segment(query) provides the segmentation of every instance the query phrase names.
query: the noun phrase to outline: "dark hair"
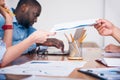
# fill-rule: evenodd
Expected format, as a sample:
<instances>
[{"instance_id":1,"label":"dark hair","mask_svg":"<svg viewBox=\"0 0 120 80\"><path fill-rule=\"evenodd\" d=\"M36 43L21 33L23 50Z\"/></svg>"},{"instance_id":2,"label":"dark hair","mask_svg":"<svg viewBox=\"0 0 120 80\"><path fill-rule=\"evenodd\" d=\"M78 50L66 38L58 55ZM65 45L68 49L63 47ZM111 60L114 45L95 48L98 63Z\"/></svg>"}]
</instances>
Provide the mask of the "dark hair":
<instances>
[{"instance_id":1,"label":"dark hair","mask_svg":"<svg viewBox=\"0 0 120 80\"><path fill-rule=\"evenodd\" d=\"M19 8L24 4L31 6L38 6L41 10L41 6L40 3L36 0L19 0L19 1L16 8L17 10Z\"/></svg>"}]
</instances>

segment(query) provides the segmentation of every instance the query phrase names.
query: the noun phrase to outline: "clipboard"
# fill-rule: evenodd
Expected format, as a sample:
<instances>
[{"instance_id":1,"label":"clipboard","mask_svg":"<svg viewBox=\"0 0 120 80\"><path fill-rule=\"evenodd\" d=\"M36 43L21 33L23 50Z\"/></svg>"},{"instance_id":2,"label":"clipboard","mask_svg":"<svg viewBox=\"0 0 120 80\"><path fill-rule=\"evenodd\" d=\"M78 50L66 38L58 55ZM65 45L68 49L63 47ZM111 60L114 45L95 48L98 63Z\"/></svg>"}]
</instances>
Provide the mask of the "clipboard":
<instances>
[{"instance_id":1,"label":"clipboard","mask_svg":"<svg viewBox=\"0 0 120 80\"><path fill-rule=\"evenodd\" d=\"M79 69L78 71L85 74L92 76L101 80L119 80L120 78L120 68L90 68L88 69Z\"/></svg>"}]
</instances>

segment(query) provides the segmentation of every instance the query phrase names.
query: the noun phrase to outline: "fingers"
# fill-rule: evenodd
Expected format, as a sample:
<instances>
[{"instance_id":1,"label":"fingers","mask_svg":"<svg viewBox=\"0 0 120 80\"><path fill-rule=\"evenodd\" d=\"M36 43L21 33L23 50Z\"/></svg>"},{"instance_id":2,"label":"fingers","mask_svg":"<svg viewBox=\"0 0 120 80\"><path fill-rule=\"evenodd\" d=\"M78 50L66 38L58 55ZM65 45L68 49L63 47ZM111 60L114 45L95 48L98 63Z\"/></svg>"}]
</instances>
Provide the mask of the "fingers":
<instances>
[{"instance_id":1,"label":"fingers","mask_svg":"<svg viewBox=\"0 0 120 80\"><path fill-rule=\"evenodd\" d=\"M101 27L104 21L101 19L100 19L95 22L98 23L93 26L97 29L99 29L99 27Z\"/></svg>"},{"instance_id":2,"label":"fingers","mask_svg":"<svg viewBox=\"0 0 120 80\"><path fill-rule=\"evenodd\" d=\"M34 42L37 43L44 43L46 41L48 41L46 40L50 37L48 36L54 36L56 34L52 32L48 32L39 30L37 31L36 31L33 33L32 33L30 37L32 38L30 39L34 39Z\"/></svg>"},{"instance_id":3,"label":"fingers","mask_svg":"<svg viewBox=\"0 0 120 80\"><path fill-rule=\"evenodd\" d=\"M106 46L104 50L106 51L104 52L119 52L120 48L119 46L112 44L110 44Z\"/></svg>"},{"instance_id":4,"label":"fingers","mask_svg":"<svg viewBox=\"0 0 120 80\"><path fill-rule=\"evenodd\" d=\"M10 13L9 14L10 10L4 7L1 7L0 5L0 12L4 17L6 21L6 24L11 24L12 26L12 18L13 18L11 14Z\"/></svg>"},{"instance_id":5,"label":"fingers","mask_svg":"<svg viewBox=\"0 0 120 80\"><path fill-rule=\"evenodd\" d=\"M59 49L61 49L62 53L64 53L64 45L63 41L59 40L57 41L55 46Z\"/></svg>"},{"instance_id":6,"label":"fingers","mask_svg":"<svg viewBox=\"0 0 120 80\"><path fill-rule=\"evenodd\" d=\"M64 53L64 43L61 48L62 53Z\"/></svg>"},{"instance_id":7,"label":"fingers","mask_svg":"<svg viewBox=\"0 0 120 80\"><path fill-rule=\"evenodd\" d=\"M44 46L51 46L55 47L59 49L61 49L61 50L64 54L64 45L63 41L59 40L55 38L51 38L47 39L47 40L44 44Z\"/></svg>"}]
</instances>

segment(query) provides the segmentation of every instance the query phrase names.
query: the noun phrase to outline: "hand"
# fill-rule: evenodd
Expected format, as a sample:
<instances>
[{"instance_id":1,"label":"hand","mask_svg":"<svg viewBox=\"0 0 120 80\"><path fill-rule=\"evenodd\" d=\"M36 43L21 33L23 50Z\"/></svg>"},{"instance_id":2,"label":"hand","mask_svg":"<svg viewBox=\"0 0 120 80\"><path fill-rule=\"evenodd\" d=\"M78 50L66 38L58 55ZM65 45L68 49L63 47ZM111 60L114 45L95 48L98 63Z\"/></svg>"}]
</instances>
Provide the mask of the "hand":
<instances>
[{"instance_id":1,"label":"hand","mask_svg":"<svg viewBox=\"0 0 120 80\"><path fill-rule=\"evenodd\" d=\"M7 12L10 10L8 9L4 6L5 7L1 6L0 7L0 13L4 16L6 23L4 24L8 25L12 25L12 22L13 18L11 14ZM6 12L6 10L7 10L7 11Z\"/></svg>"},{"instance_id":2,"label":"hand","mask_svg":"<svg viewBox=\"0 0 120 80\"><path fill-rule=\"evenodd\" d=\"M5 5L5 0L0 0L0 6L4 7Z\"/></svg>"},{"instance_id":3,"label":"hand","mask_svg":"<svg viewBox=\"0 0 120 80\"><path fill-rule=\"evenodd\" d=\"M96 28L100 35L105 36L111 36L113 33L115 26L110 22L104 19L99 19L98 21L97 19L97 24L94 25L95 29Z\"/></svg>"},{"instance_id":4,"label":"hand","mask_svg":"<svg viewBox=\"0 0 120 80\"><path fill-rule=\"evenodd\" d=\"M64 54L64 46L63 41L59 40L55 38L48 38L47 41L42 44L44 46L53 46L59 49L61 49L61 50Z\"/></svg>"},{"instance_id":5,"label":"hand","mask_svg":"<svg viewBox=\"0 0 120 80\"><path fill-rule=\"evenodd\" d=\"M44 43L47 39L50 35L51 36L55 35L55 33L49 32L39 30L37 31L36 31L29 36L30 39L35 43Z\"/></svg>"},{"instance_id":6,"label":"hand","mask_svg":"<svg viewBox=\"0 0 120 80\"><path fill-rule=\"evenodd\" d=\"M107 52L112 52L119 53L120 51L120 46L119 46L112 44L108 44L110 45L106 46L104 50Z\"/></svg>"}]
</instances>

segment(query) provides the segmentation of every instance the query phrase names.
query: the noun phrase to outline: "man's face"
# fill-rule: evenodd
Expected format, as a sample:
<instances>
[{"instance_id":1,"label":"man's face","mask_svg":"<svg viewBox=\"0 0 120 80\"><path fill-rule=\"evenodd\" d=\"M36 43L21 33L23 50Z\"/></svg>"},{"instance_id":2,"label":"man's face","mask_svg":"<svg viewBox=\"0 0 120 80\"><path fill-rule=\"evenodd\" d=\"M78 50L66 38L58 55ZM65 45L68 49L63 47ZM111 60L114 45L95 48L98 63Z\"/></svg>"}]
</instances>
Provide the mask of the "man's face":
<instances>
[{"instance_id":1,"label":"man's face","mask_svg":"<svg viewBox=\"0 0 120 80\"><path fill-rule=\"evenodd\" d=\"M26 26L24 27L28 28L34 24L36 21L37 23L37 18L40 14L40 9L36 7L29 7L25 12L24 14L23 12L23 15L20 23L22 24L20 25Z\"/></svg>"}]
</instances>

